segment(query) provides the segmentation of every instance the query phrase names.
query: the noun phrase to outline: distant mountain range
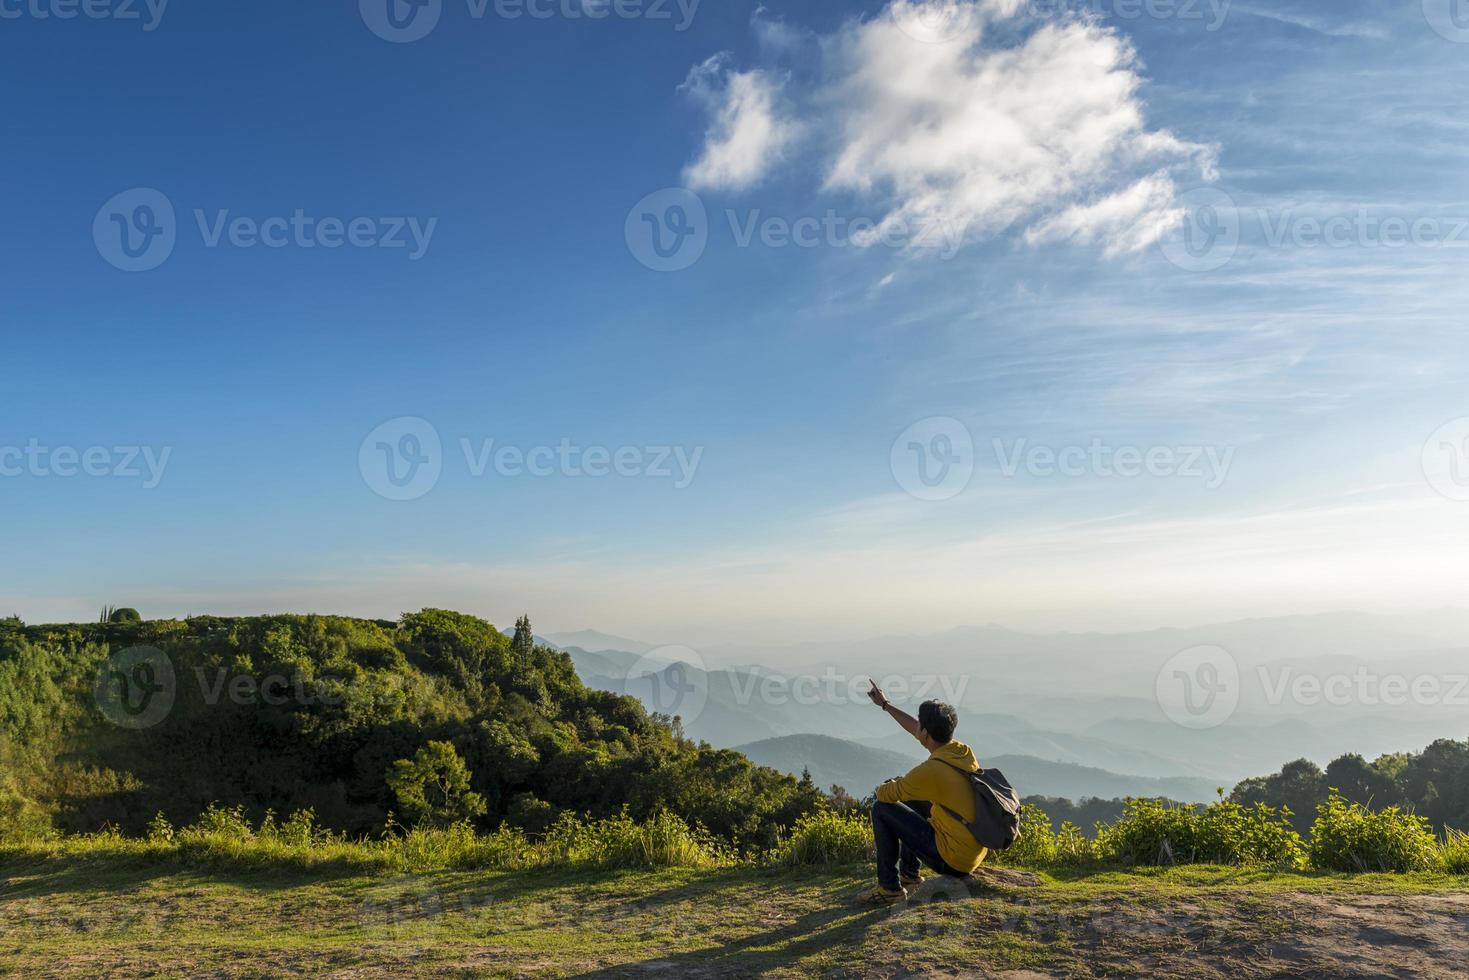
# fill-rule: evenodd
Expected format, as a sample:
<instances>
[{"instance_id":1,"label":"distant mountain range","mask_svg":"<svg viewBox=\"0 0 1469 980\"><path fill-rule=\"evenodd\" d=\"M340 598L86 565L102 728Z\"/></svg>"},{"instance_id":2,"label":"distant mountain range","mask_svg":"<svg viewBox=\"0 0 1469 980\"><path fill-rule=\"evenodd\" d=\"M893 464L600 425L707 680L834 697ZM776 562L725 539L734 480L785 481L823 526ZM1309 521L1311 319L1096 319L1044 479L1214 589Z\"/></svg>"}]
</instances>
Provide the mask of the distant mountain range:
<instances>
[{"instance_id":1,"label":"distant mountain range","mask_svg":"<svg viewBox=\"0 0 1469 980\"><path fill-rule=\"evenodd\" d=\"M680 665L647 658L651 645L590 630L545 637L569 652L585 684L637 696L652 710L681 715L688 735L723 747L746 746L796 736L823 736L868 749L907 754L909 739L861 697L865 676L892 677L909 689L888 691L895 701L913 708L922 696L944 697L961 710L959 735L986 759L1014 756L1093 771L1065 773L1101 794L1116 795L1105 778L1190 780L1170 794L1180 797L1271 771L1290 759L1306 757L1323 764L1349 750L1371 757L1384 752L1413 750L1438 738L1462 738L1469 729L1469 690L1450 697L1454 680L1469 671L1469 615L1452 610L1421 618L1351 614L1287 617L1123 634L1025 633L994 626L957 629L938 634L764 648L724 647ZM1199 644L1223 647L1239 667L1239 707L1224 725L1203 731L1181 727L1169 719L1157 701L1157 679L1174 653ZM1445 683L1440 703L1388 703L1359 698L1336 704L1280 696L1282 680L1294 677L1353 677L1363 672L1371 676L1432 677ZM894 763L844 749L824 762L830 770L862 781ZM1073 798L1093 791L1063 787L1025 791ZM706 668L703 662L750 665Z\"/></svg>"},{"instance_id":2,"label":"distant mountain range","mask_svg":"<svg viewBox=\"0 0 1469 980\"><path fill-rule=\"evenodd\" d=\"M562 649L575 648L594 653L605 651L630 652L640 656L654 649L654 645L631 639L588 629L563 633L551 633L539 638Z\"/></svg>"},{"instance_id":3,"label":"distant mountain range","mask_svg":"<svg viewBox=\"0 0 1469 980\"><path fill-rule=\"evenodd\" d=\"M875 786L887 779L904 774L927 755L912 738L902 735L914 747L912 752L902 753L819 735L795 735L759 741L735 747L757 763L796 775L808 768L814 781L824 789L837 784L859 798L870 794ZM1165 797L1184 802L1205 802L1216 798L1216 784L1204 779L1185 777L1158 779L1121 775L1098 769L1016 755L980 756L981 765L1001 770L1023 796L1040 795L1078 800L1082 798Z\"/></svg>"}]
</instances>

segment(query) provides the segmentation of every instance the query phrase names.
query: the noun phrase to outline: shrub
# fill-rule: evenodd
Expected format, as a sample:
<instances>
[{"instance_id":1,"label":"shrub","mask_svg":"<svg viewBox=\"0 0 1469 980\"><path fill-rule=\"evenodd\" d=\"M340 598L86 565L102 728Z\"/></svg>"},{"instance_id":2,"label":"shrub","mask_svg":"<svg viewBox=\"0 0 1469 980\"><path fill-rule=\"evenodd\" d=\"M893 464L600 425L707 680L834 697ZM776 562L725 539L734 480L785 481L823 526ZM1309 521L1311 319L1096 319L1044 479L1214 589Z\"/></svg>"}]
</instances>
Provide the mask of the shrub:
<instances>
[{"instance_id":1,"label":"shrub","mask_svg":"<svg viewBox=\"0 0 1469 980\"><path fill-rule=\"evenodd\" d=\"M583 822L566 813L551 827L540 847L542 860L546 863L588 869L613 869L675 867L698 868L716 867L730 863L730 858L722 848L707 835L691 828L678 816L665 811L640 824L632 819L624 810L619 816L595 821Z\"/></svg>"},{"instance_id":2,"label":"shrub","mask_svg":"<svg viewBox=\"0 0 1469 980\"><path fill-rule=\"evenodd\" d=\"M1049 866L1055 863L1057 858L1057 843L1050 818L1043 810L1031 804L1023 804L1020 813L1020 830L1015 842L1011 847L995 855L995 861L1009 865L1040 867Z\"/></svg>"},{"instance_id":3,"label":"shrub","mask_svg":"<svg viewBox=\"0 0 1469 980\"><path fill-rule=\"evenodd\" d=\"M1469 874L1469 835L1456 830L1451 829L1446 832L1446 837L1441 849L1441 860L1445 870L1453 874Z\"/></svg>"},{"instance_id":4,"label":"shrub","mask_svg":"<svg viewBox=\"0 0 1469 980\"><path fill-rule=\"evenodd\" d=\"M0 839L8 843L48 838L54 833L50 819L43 809L13 786L4 775L0 773Z\"/></svg>"},{"instance_id":5,"label":"shrub","mask_svg":"<svg viewBox=\"0 0 1469 980\"><path fill-rule=\"evenodd\" d=\"M1263 864L1286 868L1303 867L1305 853L1300 837L1290 826L1290 811L1259 804L1246 808L1228 800L1206 805L1174 805L1159 799L1129 799L1122 817L1115 824L1100 828L1096 845L1100 857L1129 865L1170 865L1186 863Z\"/></svg>"},{"instance_id":6,"label":"shrub","mask_svg":"<svg viewBox=\"0 0 1469 980\"><path fill-rule=\"evenodd\" d=\"M772 862L792 866L825 866L850 864L873 860L875 856L871 818L867 812L859 811L844 814L832 811L820 811L800 818L788 837L777 845L767 858Z\"/></svg>"},{"instance_id":7,"label":"shrub","mask_svg":"<svg viewBox=\"0 0 1469 980\"><path fill-rule=\"evenodd\" d=\"M1095 843L1086 837L1079 827L1069 821L1063 822L1055 837L1055 864L1073 866L1091 863L1097 860L1098 854Z\"/></svg>"},{"instance_id":8,"label":"shrub","mask_svg":"<svg viewBox=\"0 0 1469 980\"><path fill-rule=\"evenodd\" d=\"M1327 800L1318 806L1317 817L1311 831L1309 851L1312 866L1321 870L1357 872L1407 872L1431 869L1439 865L1439 846L1426 818L1407 812L1396 806L1375 812L1360 804L1348 802L1333 788Z\"/></svg>"}]
</instances>

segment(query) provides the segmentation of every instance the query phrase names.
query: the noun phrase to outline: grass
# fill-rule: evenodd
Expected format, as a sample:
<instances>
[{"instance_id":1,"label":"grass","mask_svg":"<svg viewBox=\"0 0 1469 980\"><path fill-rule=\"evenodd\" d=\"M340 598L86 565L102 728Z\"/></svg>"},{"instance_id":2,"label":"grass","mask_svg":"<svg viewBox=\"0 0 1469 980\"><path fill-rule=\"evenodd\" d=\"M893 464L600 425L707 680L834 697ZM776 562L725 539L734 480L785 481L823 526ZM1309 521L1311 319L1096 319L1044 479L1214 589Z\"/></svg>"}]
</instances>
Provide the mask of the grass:
<instances>
[{"instance_id":1,"label":"grass","mask_svg":"<svg viewBox=\"0 0 1469 980\"><path fill-rule=\"evenodd\" d=\"M1323 932L1325 909L1383 901L1402 906L1460 900L1469 880L1451 875L1285 873L1212 866L1127 871L1066 869L1041 874L1039 888L975 888L939 879L898 909L866 910L851 905L852 895L871 878L867 866L676 868L612 871L551 867L520 871L442 870L418 873L334 861L198 866L184 853L126 842L125 846L57 849L13 847L0 852L0 972L28 976L349 974L353 976L606 976L698 973L720 976L889 975L965 966L976 971L1031 970L1083 976L1126 972L1144 961L1155 976L1190 976L1203 948L1226 961L1292 938L1303 926Z\"/></svg>"}]
</instances>

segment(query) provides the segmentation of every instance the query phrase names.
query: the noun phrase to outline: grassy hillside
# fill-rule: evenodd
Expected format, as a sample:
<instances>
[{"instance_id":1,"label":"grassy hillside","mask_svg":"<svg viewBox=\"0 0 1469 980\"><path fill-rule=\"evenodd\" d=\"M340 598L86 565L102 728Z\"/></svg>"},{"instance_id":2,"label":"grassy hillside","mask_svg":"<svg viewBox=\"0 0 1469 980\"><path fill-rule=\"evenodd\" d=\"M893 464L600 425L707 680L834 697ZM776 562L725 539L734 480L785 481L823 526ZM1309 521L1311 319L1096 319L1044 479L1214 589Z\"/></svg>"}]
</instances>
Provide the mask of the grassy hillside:
<instances>
[{"instance_id":1,"label":"grassy hillside","mask_svg":"<svg viewBox=\"0 0 1469 980\"><path fill-rule=\"evenodd\" d=\"M1148 872L1041 875L1039 887L926 885L905 905L883 910L857 909L850 900L868 878L860 867L797 871L738 869L707 871L374 874L348 868L220 870L210 873L105 854L59 856L0 850L0 972L41 978L115 975L253 977L294 974L377 977L915 976L990 975L1213 977L1266 976L1451 976L1461 970L1469 880L1449 877L1293 875L1210 867Z\"/></svg>"},{"instance_id":2,"label":"grassy hillside","mask_svg":"<svg viewBox=\"0 0 1469 980\"><path fill-rule=\"evenodd\" d=\"M821 793L732 752L709 749L682 737L668 719L651 716L635 698L585 688L566 654L535 642L528 626L514 638L471 616L431 608L390 623L321 616L279 616L40 626L0 620L0 832L89 831L109 825L140 833L159 811L175 824L191 822L211 803L243 807L251 819L309 809L325 828L375 835L392 823L469 821L483 831L508 823L534 832L547 828L563 813L611 816L626 807L636 819L668 810L742 848L764 847L821 803Z\"/></svg>"}]
</instances>

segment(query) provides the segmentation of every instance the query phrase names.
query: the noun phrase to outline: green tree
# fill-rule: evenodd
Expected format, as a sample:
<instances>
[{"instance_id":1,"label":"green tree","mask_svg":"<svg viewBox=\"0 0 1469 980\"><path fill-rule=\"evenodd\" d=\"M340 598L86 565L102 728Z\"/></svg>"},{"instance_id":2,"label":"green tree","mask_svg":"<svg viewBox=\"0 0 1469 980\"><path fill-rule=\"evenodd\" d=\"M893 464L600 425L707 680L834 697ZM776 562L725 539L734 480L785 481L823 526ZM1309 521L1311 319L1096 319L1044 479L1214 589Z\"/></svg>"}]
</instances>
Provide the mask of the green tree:
<instances>
[{"instance_id":1,"label":"green tree","mask_svg":"<svg viewBox=\"0 0 1469 980\"><path fill-rule=\"evenodd\" d=\"M1400 795L1393 779L1365 761L1361 755L1351 753L1338 758L1328 765L1324 775L1328 786L1336 789L1348 802L1362 804L1366 806L1383 807L1397 802Z\"/></svg>"},{"instance_id":2,"label":"green tree","mask_svg":"<svg viewBox=\"0 0 1469 980\"><path fill-rule=\"evenodd\" d=\"M127 607L115 608L109 607L105 613L107 622L116 624L121 623L140 623L143 619L136 609Z\"/></svg>"},{"instance_id":3,"label":"green tree","mask_svg":"<svg viewBox=\"0 0 1469 980\"><path fill-rule=\"evenodd\" d=\"M519 666L524 669L530 666L535 644L533 629L530 621L527 615L521 615L516 622L514 633L511 643L511 647Z\"/></svg>"},{"instance_id":4,"label":"green tree","mask_svg":"<svg viewBox=\"0 0 1469 980\"><path fill-rule=\"evenodd\" d=\"M441 741L431 741L417 751L412 759L400 759L393 763L387 774L386 780L404 813L410 820L441 826L483 815L487 809L483 796L470 789L471 774L451 743Z\"/></svg>"}]
</instances>

